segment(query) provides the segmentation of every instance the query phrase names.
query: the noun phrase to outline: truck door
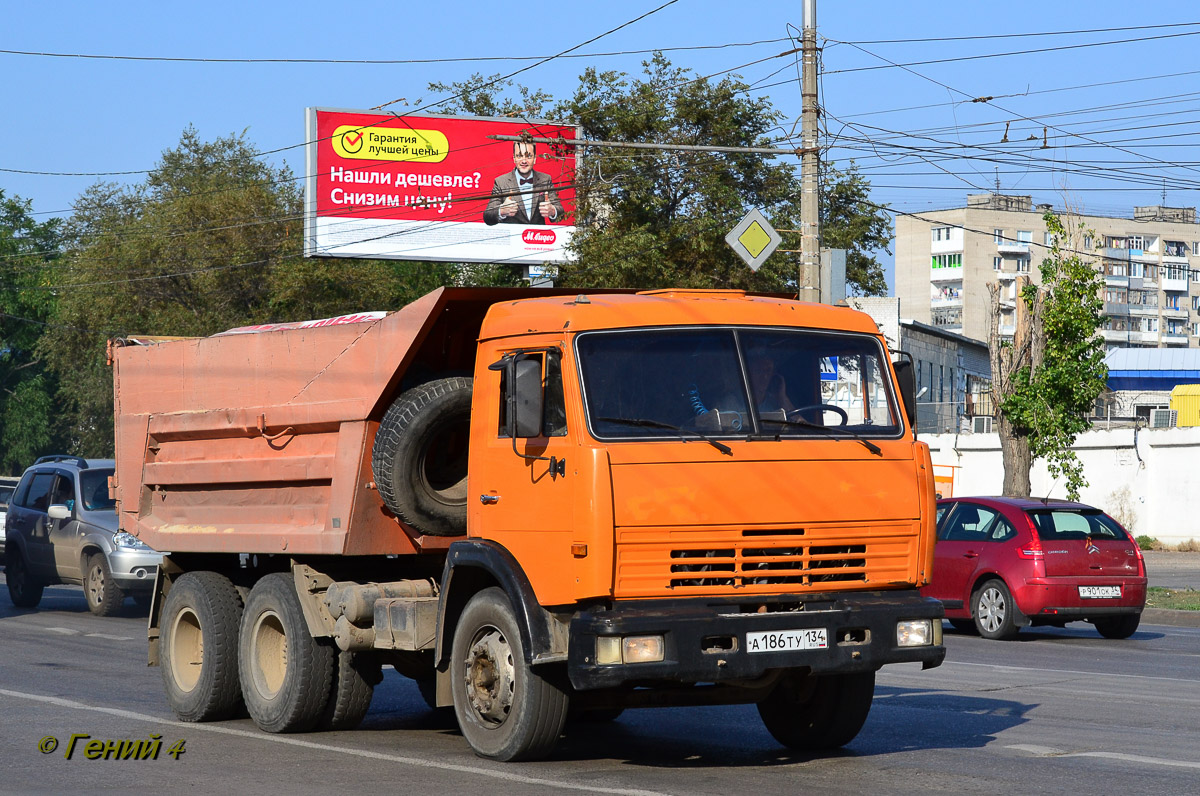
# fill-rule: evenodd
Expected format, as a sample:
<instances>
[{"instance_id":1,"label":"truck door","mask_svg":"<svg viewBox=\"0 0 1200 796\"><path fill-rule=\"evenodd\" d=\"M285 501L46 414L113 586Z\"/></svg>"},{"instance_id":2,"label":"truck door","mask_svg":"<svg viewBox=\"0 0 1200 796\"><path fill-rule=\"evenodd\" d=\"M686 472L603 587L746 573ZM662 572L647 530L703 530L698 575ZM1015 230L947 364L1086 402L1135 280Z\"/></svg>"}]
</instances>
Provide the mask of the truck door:
<instances>
[{"instance_id":1,"label":"truck door","mask_svg":"<svg viewBox=\"0 0 1200 796\"><path fill-rule=\"evenodd\" d=\"M509 376L504 370L486 371L486 385L476 385L476 392L496 396L489 406L476 405L475 411L486 411L484 439L474 438L483 449L478 459L473 455L470 478L470 510L479 520L471 524L472 534L494 540L514 554L542 599L546 583L564 581L562 567L570 566L575 482L573 460L578 453L569 434L563 381L562 348L552 346L507 353L537 363L541 376L542 398L542 422L539 436L514 438L509 435Z\"/></svg>"}]
</instances>

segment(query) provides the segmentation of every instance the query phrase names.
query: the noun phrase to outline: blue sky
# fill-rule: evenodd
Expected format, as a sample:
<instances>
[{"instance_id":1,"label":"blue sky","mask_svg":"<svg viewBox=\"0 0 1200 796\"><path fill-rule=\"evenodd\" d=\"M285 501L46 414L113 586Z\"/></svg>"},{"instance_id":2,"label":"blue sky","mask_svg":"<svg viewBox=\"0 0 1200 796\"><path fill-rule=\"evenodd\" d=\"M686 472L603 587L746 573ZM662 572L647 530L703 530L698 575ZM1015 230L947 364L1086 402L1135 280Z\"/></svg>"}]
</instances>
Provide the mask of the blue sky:
<instances>
[{"instance_id":1,"label":"blue sky","mask_svg":"<svg viewBox=\"0 0 1200 796\"><path fill-rule=\"evenodd\" d=\"M1196 206L1200 179L1200 65L1191 57L1200 41L1200 6L1179 0L1144 3L948 2L900 3L818 0L819 35L824 45L821 92L830 158L843 165L854 157L874 184L873 200L905 212L959 206L968 192L1000 188L1104 215L1128 215L1134 205L1159 204L1165 182L1168 205ZM144 175L62 176L14 172L133 172L150 169L190 123L205 140L242 131L262 151L293 147L270 157L303 173L304 107L369 108L404 97L411 107L440 99L426 84L520 69L533 61L448 62L432 64L326 64L196 63L0 54L6 85L0 143L0 189L30 200L39 217L69 214L73 200L96 179L137 181ZM213 2L187 5L157 2L18 2L3 0L0 51L212 59L437 59L553 55L660 6L663 0L579 5L472 2L413 3ZM646 55L599 56L595 53L767 41L763 44L668 53L674 63L706 75L735 69L790 120L777 134L786 138L801 109L795 56L778 57L802 22L800 1L744 3L681 0L582 49L591 57L552 60L515 78L559 97L570 93L585 65L635 72ZM1087 30L1096 33L957 40L952 39Z\"/></svg>"}]
</instances>

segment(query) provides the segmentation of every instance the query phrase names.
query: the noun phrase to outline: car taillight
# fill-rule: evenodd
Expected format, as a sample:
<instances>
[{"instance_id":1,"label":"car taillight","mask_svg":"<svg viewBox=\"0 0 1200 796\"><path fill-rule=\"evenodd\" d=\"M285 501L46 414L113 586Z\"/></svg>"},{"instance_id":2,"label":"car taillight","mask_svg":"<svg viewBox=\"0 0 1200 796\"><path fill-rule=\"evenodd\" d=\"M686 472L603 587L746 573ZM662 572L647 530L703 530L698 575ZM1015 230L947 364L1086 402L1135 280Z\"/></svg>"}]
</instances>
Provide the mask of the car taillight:
<instances>
[{"instance_id":1,"label":"car taillight","mask_svg":"<svg viewBox=\"0 0 1200 796\"><path fill-rule=\"evenodd\" d=\"M1039 539L1035 535L1029 543L1019 546L1017 550L1018 557L1026 559L1031 559L1040 560L1044 559L1045 554Z\"/></svg>"},{"instance_id":2,"label":"car taillight","mask_svg":"<svg viewBox=\"0 0 1200 796\"><path fill-rule=\"evenodd\" d=\"M1135 539L1130 534L1129 540L1133 545L1134 552L1138 563L1138 577L1144 577L1146 573L1143 553Z\"/></svg>"}]
</instances>

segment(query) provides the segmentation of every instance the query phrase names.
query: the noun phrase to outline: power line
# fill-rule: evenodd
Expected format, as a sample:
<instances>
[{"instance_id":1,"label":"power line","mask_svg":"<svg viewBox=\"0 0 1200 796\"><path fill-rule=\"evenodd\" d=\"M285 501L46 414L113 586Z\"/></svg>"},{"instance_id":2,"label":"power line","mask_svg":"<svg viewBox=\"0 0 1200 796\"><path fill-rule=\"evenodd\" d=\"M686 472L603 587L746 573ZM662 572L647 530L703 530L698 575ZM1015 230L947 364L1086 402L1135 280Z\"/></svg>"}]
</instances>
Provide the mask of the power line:
<instances>
[{"instance_id":1,"label":"power line","mask_svg":"<svg viewBox=\"0 0 1200 796\"><path fill-rule=\"evenodd\" d=\"M878 40L862 40L842 42L848 44L893 44L965 41L1069 35L1075 35L1093 33L1107 33L1140 30L1168 29L1173 28L1198 26L1200 22L1186 22L1155 25L1116 27L1073 30L1022 33L922 38Z\"/></svg>"}]
</instances>

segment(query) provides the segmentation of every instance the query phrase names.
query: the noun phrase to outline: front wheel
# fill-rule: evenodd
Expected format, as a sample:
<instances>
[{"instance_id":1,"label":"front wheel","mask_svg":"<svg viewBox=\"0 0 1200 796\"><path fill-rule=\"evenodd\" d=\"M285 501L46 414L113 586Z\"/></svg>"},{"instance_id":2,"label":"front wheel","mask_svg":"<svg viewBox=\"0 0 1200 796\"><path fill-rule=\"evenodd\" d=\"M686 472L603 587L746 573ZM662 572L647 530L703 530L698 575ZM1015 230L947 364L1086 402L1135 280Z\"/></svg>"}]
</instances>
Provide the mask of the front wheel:
<instances>
[{"instance_id":1,"label":"front wheel","mask_svg":"<svg viewBox=\"0 0 1200 796\"><path fill-rule=\"evenodd\" d=\"M866 720L873 700L875 673L871 672L818 676L789 672L757 707L766 728L777 741L790 748L803 751L830 750L846 745L858 734Z\"/></svg>"},{"instance_id":2,"label":"front wheel","mask_svg":"<svg viewBox=\"0 0 1200 796\"><path fill-rule=\"evenodd\" d=\"M89 611L95 615L106 617L114 616L120 611L125 595L112 578L111 571L106 558L102 553L92 554L87 563L84 591Z\"/></svg>"},{"instance_id":3,"label":"front wheel","mask_svg":"<svg viewBox=\"0 0 1200 796\"><path fill-rule=\"evenodd\" d=\"M1105 638L1112 639L1127 639L1135 633L1140 623L1140 615L1134 614L1098 618L1093 620L1093 624L1098 632Z\"/></svg>"},{"instance_id":4,"label":"front wheel","mask_svg":"<svg viewBox=\"0 0 1200 796\"><path fill-rule=\"evenodd\" d=\"M239 670L246 707L258 728L273 733L310 731L321 718L330 697L335 660L334 649L311 637L291 576L286 573L272 573L261 578L251 590L243 613L239 637Z\"/></svg>"},{"instance_id":5,"label":"front wheel","mask_svg":"<svg viewBox=\"0 0 1200 796\"><path fill-rule=\"evenodd\" d=\"M548 754L555 745L565 723L569 700L564 689L542 676L526 661L517 620L505 592L495 587L478 592L467 604L454 632L451 661L451 672L454 709L462 733L478 756L504 761L539 759Z\"/></svg>"},{"instance_id":6,"label":"front wheel","mask_svg":"<svg viewBox=\"0 0 1200 796\"><path fill-rule=\"evenodd\" d=\"M44 585L35 579L29 569L28 563L19 548L11 545L6 552L6 561L5 576L11 600L17 608L36 608L40 602L44 589Z\"/></svg>"},{"instance_id":7,"label":"front wheel","mask_svg":"<svg viewBox=\"0 0 1200 796\"><path fill-rule=\"evenodd\" d=\"M1015 621L1015 605L1008 589L1002 580L995 579L985 582L975 593L972 601L974 622L978 631L984 638L996 640L1006 640L1014 638L1020 630Z\"/></svg>"}]
</instances>

